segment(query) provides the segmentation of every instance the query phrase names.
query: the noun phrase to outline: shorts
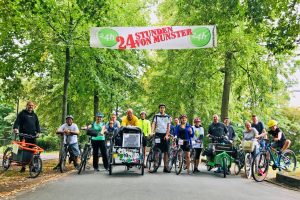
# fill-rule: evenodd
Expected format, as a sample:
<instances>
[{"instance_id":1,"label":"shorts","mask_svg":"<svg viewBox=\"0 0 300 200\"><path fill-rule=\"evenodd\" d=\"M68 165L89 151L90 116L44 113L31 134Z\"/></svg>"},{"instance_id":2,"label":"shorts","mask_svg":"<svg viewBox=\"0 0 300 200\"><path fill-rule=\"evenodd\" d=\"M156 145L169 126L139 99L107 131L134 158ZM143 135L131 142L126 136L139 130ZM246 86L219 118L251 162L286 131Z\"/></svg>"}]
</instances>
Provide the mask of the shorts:
<instances>
[{"instance_id":1,"label":"shorts","mask_svg":"<svg viewBox=\"0 0 300 200\"><path fill-rule=\"evenodd\" d=\"M74 156L79 156L80 154L80 152L79 148L78 143L72 143L74 144L69 144L69 149L72 153Z\"/></svg>"},{"instance_id":2,"label":"shorts","mask_svg":"<svg viewBox=\"0 0 300 200\"><path fill-rule=\"evenodd\" d=\"M284 146L285 142L285 140L281 141L273 142L272 141L271 146L276 149L280 148L280 149Z\"/></svg>"},{"instance_id":3,"label":"shorts","mask_svg":"<svg viewBox=\"0 0 300 200\"><path fill-rule=\"evenodd\" d=\"M164 133L156 133L155 136L160 138L161 140L161 142L155 145L161 150L162 153L168 152L169 150L169 141L164 139L164 137L167 135Z\"/></svg>"},{"instance_id":4,"label":"shorts","mask_svg":"<svg viewBox=\"0 0 300 200\"><path fill-rule=\"evenodd\" d=\"M147 136L144 136L142 141L143 145L143 147L146 147L147 146L148 138Z\"/></svg>"},{"instance_id":5,"label":"shorts","mask_svg":"<svg viewBox=\"0 0 300 200\"><path fill-rule=\"evenodd\" d=\"M202 151L202 148L194 148L195 150L195 159L198 160L200 159L200 155Z\"/></svg>"},{"instance_id":6,"label":"shorts","mask_svg":"<svg viewBox=\"0 0 300 200\"><path fill-rule=\"evenodd\" d=\"M182 146L181 144L180 147L183 151L188 152L189 152L191 148L190 149L190 145L189 141L184 141ZM178 141L177 144L178 146Z\"/></svg>"}]
</instances>

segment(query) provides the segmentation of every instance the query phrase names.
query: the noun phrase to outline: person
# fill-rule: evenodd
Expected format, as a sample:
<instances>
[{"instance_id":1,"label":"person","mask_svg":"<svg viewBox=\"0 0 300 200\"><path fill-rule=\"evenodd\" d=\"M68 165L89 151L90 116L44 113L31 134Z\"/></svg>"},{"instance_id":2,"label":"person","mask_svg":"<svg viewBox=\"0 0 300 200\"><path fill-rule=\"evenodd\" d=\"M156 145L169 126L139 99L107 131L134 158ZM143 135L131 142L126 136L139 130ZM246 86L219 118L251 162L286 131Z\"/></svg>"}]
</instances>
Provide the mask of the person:
<instances>
[{"instance_id":1,"label":"person","mask_svg":"<svg viewBox=\"0 0 300 200\"><path fill-rule=\"evenodd\" d=\"M134 114L132 109L130 108L129 108L126 113L126 117L125 115L122 119L121 126L138 126L139 122L138 124L138 119Z\"/></svg>"},{"instance_id":2,"label":"person","mask_svg":"<svg viewBox=\"0 0 300 200\"><path fill-rule=\"evenodd\" d=\"M258 135L262 135L261 134L263 135L259 137L263 137L267 135L267 133L264 125L263 122L259 121L257 116L254 113L252 116L252 122L251 126L255 128L258 132Z\"/></svg>"},{"instance_id":3,"label":"person","mask_svg":"<svg viewBox=\"0 0 300 200\"><path fill-rule=\"evenodd\" d=\"M168 142L170 135L170 125L171 121L170 120L170 116L165 113L166 107L166 105L164 104L160 104L158 108L159 108L159 113L154 116L152 121L152 129L154 133L155 131L155 137L159 137L161 141L158 145L157 143L158 148L160 149L163 154L164 168L163 172L168 173L170 173L170 171L168 167L168 158L169 142Z\"/></svg>"},{"instance_id":4,"label":"person","mask_svg":"<svg viewBox=\"0 0 300 200\"><path fill-rule=\"evenodd\" d=\"M258 132L256 129L257 128L252 127L250 122L246 121L245 124L245 130L243 132L243 141L253 141L254 143L254 151L252 153L253 156L257 153L259 152L259 146L256 138L258 138L259 137Z\"/></svg>"},{"instance_id":5,"label":"person","mask_svg":"<svg viewBox=\"0 0 300 200\"><path fill-rule=\"evenodd\" d=\"M180 118L176 117L174 119L174 125L172 124L170 126L170 131L171 135L173 135L174 137L175 133L175 127L180 124L179 119ZM170 119L171 123L172 123L172 119L170 116Z\"/></svg>"},{"instance_id":6,"label":"person","mask_svg":"<svg viewBox=\"0 0 300 200\"><path fill-rule=\"evenodd\" d=\"M213 139L213 142L217 142L221 143L226 141L222 137L227 136L228 131L225 125L224 124L219 122L219 116L216 114L214 114L213 117L213 121L210 125L208 129L208 136L221 137L219 138L217 139Z\"/></svg>"},{"instance_id":7,"label":"person","mask_svg":"<svg viewBox=\"0 0 300 200\"><path fill-rule=\"evenodd\" d=\"M108 168L108 163L107 152L105 142L105 138L104 134L105 130L105 123L102 122L102 120L104 116L103 114L98 112L95 117L96 117L96 121L92 123L92 124L87 127L90 129L96 130L98 135L96 137L92 137L91 140L93 151L93 165L94 171L99 171L99 149L100 149L102 157L103 164L105 169L107 170Z\"/></svg>"},{"instance_id":8,"label":"person","mask_svg":"<svg viewBox=\"0 0 300 200\"><path fill-rule=\"evenodd\" d=\"M192 126L194 133L194 138L193 136L192 141L194 141L193 147L195 150L195 162L194 173L199 172L198 165L199 165L201 150L202 152L203 147L204 129L201 124L201 119L198 117L194 119L194 126Z\"/></svg>"},{"instance_id":9,"label":"person","mask_svg":"<svg viewBox=\"0 0 300 200\"><path fill-rule=\"evenodd\" d=\"M64 144L69 144L70 152L74 157L73 158L73 163L76 169L78 168L78 157L80 154L79 146L78 143L78 139L79 131L78 127L74 122L73 124L74 117L71 115L67 115L65 119L66 119L66 123L62 124L59 128L58 127L57 134L63 134L63 140ZM58 165L59 167L59 164Z\"/></svg>"},{"instance_id":10,"label":"person","mask_svg":"<svg viewBox=\"0 0 300 200\"><path fill-rule=\"evenodd\" d=\"M143 144L144 158L144 162L143 162L145 166L146 149L148 138L152 132L151 129L151 125L150 121L146 119L147 114L146 113L145 111L141 111L140 114L141 119L139 119L139 128L142 130L143 134Z\"/></svg>"},{"instance_id":11,"label":"person","mask_svg":"<svg viewBox=\"0 0 300 200\"><path fill-rule=\"evenodd\" d=\"M26 105L26 108L19 113L15 122L14 123L13 127L13 131L15 134L20 133L26 134L38 137L41 131L40 128L38 117L34 111L35 106L33 102L32 101L28 101ZM36 138L23 138L21 135L20 137L20 141L24 139L25 139L25 142L28 143L36 144ZM22 165L20 172L25 172L26 168L25 169L25 165Z\"/></svg>"},{"instance_id":12,"label":"person","mask_svg":"<svg viewBox=\"0 0 300 200\"><path fill-rule=\"evenodd\" d=\"M120 123L117 119L117 115L114 113L112 113L111 117L111 121L113 121L113 126L114 128L118 128L119 129L121 125L120 124ZM109 125L108 123L107 125Z\"/></svg>"},{"instance_id":13,"label":"person","mask_svg":"<svg viewBox=\"0 0 300 200\"><path fill-rule=\"evenodd\" d=\"M225 125L224 124L219 122L219 116L216 114L214 114L213 117L213 121L210 125L208 129L208 136L219 137L217 138L212 138L212 142L223 143L229 143L228 140L225 139L227 135L228 131ZM220 167L218 167L218 169L214 172L217 173L221 173L222 171Z\"/></svg>"},{"instance_id":14,"label":"person","mask_svg":"<svg viewBox=\"0 0 300 200\"><path fill-rule=\"evenodd\" d=\"M273 120L270 120L267 125L268 125L269 129L268 134L272 135L273 136L273 140L274 142L272 144L272 148L277 149L279 148L281 151L282 152L286 150L291 145L291 141L287 139L286 138L284 133L279 129L277 121Z\"/></svg>"},{"instance_id":15,"label":"person","mask_svg":"<svg viewBox=\"0 0 300 200\"><path fill-rule=\"evenodd\" d=\"M175 139L177 136L178 140L178 142L181 138L183 141L183 145L180 146L183 151L185 152L186 162L187 173L190 174L190 149L192 146L191 138L192 139L194 135L194 132L192 128L187 122L187 116L184 114L180 116L180 125L177 125L175 129Z\"/></svg>"},{"instance_id":16,"label":"person","mask_svg":"<svg viewBox=\"0 0 300 200\"><path fill-rule=\"evenodd\" d=\"M229 140L232 142L233 142L234 138L235 140L236 135L234 130L231 124L230 123L230 119L227 117L225 117L223 122L226 127L228 131L228 135L227 135Z\"/></svg>"}]
</instances>

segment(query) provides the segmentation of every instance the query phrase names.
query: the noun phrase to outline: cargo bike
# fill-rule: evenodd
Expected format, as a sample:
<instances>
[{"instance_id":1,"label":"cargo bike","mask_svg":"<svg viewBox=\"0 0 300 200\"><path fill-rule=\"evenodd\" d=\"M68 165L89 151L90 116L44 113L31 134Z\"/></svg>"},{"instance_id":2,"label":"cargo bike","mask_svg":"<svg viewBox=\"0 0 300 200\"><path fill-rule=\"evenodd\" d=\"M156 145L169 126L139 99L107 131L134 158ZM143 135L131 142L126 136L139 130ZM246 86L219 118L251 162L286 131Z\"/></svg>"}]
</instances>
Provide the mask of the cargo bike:
<instances>
[{"instance_id":1,"label":"cargo bike","mask_svg":"<svg viewBox=\"0 0 300 200\"><path fill-rule=\"evenodd\" d=\"M35 178L39 175L42 170L42 161L40 157L40 153L41 153L45 150L35 144L25 142L25 138L34 139L39 137L35 135L31 135L20 133L16 134L15 133L15 138L12 142L12 147L9 147L4 151L2 165L4 169L4 170L8 170L12 164L13 165L22 166L29 165L29 174L31 178ZM18 135L23 138L21 141L17 141L17 135Z\"/></svg>"},{"instance_id":2,"label":"cargo bike","mask_svg":"<svg viewBox=\"0 0 300 200\"><path fill-rule=\"evenodd\" d=\"M112 175L114 165L115 166L122 166L120 165L126 166L127 170L135 166L140 170L141 175L144 175L144 165L143 160L144 160L142 140L143 140L143 134L140 128L129 126L121 127L114 135L111 139L109 150L109 154L108 158L109 162L109 175Z\"/></svg>"}]
</instances>

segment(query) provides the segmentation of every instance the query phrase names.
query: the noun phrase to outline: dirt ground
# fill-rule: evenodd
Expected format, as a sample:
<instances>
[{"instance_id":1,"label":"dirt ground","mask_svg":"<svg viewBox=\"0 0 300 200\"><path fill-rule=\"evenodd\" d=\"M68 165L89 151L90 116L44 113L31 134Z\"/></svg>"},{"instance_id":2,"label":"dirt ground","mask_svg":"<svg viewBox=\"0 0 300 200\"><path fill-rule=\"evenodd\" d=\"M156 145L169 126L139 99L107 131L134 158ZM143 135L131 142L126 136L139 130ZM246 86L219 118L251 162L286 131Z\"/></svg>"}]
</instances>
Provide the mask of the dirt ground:
<instances>
[{"instance_id":1,"label":"dirt ground","mask_svg":"<svg viewBox=\"0 0 300 200\"><path fill-rule=\"evenodd\" d=\"M19 172L21 168L20 166L11 166L8 171L3 171L3 169L1 169L0 174L0 199L4 199L14 195L19 192L34 188L46 182L57 179L67 174L72 172L74 168L72 165L67 166L68 171L67 172L62 174L58 171L53 170L53 167L55 167L57 163L57 159L53 160L49 160L43 161L43 170L40 175L36 178L30 178L29 176L28 165L25 172L21 173Z\"/></svg>"}]
</instances>

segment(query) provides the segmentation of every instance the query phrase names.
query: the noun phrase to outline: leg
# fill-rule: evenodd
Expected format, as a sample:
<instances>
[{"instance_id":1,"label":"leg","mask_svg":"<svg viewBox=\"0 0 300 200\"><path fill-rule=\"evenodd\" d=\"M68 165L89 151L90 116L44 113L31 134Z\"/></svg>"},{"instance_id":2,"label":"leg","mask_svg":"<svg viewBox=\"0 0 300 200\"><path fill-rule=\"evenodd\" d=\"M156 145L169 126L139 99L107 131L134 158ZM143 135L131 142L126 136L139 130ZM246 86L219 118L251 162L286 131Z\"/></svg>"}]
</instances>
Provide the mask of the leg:
<instances>
[{"instance_id":1,"label":"leg","mask_svg":"<svg viewBox=\"0 0 300 200\"><path fill-rule=\"evenodd\" d=\"M105 142L106 141L102 140L100 142L99 140L100 150L102 155L102 159L103 163L105 169L108 169L108 163L107 152L105 144Z\"/></svg>"},{"instance_id":2,"label":"leg","mask_svg":"<svg viewBox=\"0 0 300 200\"><path fill-rule=\"evenodd\" d=\"M284 144L281 150L282 152L289 148L291 144L291 141L289 140L285 140Z\"/></svg>"},{"instance_id":3,"label":"leg","mask_svg":"<svg viewBox=\"0 0 300 200\"><path fill-rule=\"evenodd\" d=\"M98 155L99 151L99 145L97 140L92 140L91 143L92 141L93 155L93 164L94 170L98 170L96 171L100 170L98 168L98 163L99 159Z\"/></svg>"},{"instance_id":4,"label":"leg","mask_svg":"<svg viewBox=\"0 0 300 200\"><path fill-rule=\"evenodd\" d=\"M185 151L186 161L187 173L190 174L190 167L189 169L190 165L190 151Z\"/></svg>"}]
</instances>

